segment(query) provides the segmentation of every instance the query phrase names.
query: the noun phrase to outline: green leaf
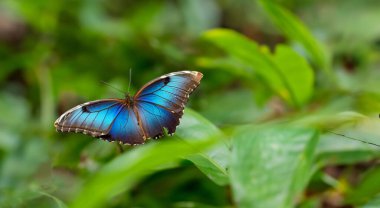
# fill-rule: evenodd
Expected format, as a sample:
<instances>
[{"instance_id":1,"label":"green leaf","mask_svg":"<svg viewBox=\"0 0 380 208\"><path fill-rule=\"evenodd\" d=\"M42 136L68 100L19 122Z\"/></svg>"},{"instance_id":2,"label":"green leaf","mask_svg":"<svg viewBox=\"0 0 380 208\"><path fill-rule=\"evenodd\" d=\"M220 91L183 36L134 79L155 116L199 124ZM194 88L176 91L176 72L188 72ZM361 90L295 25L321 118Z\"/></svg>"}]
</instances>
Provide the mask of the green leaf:
<instances>
[{"instance_id":1,"label":"green leaf","mask_svg":"<svg viewBox=\"0 0 380 208\"><path fill-rule=\"evenodd\" d=\"M221 131L210 122L194 111L188 108L186 108L184 117L181 120L181 124L176 134L180 137L184 139L188 138L200 140L207 138L214 137L218 137L218 144L214 146L209 150L205 152L192 155L185 157L192 162L207 176L218 185L226 185L228 182L228 177L227 168L228 162L230 155L230 151L227 142L224 138L225 138Z\"/></svg>"},{"instance_id":2,"label":"green leaf","mask_svg":"<svg viewBox=\"0 0 380 208\"><path fill-rule=\"evenodd\" d=\"M376 150L377 147L358 141L351 140L338 134L342 134L352 138L360 139L367 142L378 143L376 139L378 136L376 131L380 126L380 125L374 126L377 122L377 118L371 119L359 113L350 111L338 112L336 111L347 109L346 105L351 102L350 99L341 98L337 103L331 104L313 112L313 114L308 113L299 115L292 119L283 121L290 125L295 126L325 130L325 134L321 135L317 150L317 157L316 162L320 167L331 164L351 164L362 161L367 161L374 158L380 154L380 152Z\"/></svg>"},{"instance_id":3,"label":"green leaf","mask_svg":"<svg viewBox=\"0 0 380 208\"><path fill-rule=\"evenodd\" d=\"M213 29L204 33L203 38L208 41L216 45L225 51L229 55L234 57L244 64L249 67L250 73L256 72L257 74L265 79L267 85L268 85L277 93L287 101L292 103L292 99L284 84L273 65L273 62L265 55L261 52L257 44L240 34L231 30L223 29Z\"/></svg>"},{"instance_id":4,"label":"green leaf","mask_svg":"<svg viewBox=\"0 0 380 208\"><path fill-rule=\"evenodd\" d=\"M289 190L289 194L287 198L286 205L290 206L295 203L296 199L303 191L306 186L312 175L316 170L317 166L314 165L315 159L315 152L319 139L319 134L315 131L312 136L306 144L303 151L298 159L298 163L292 177L292 181Z\"/></svg>"},{"instance_id":5,"label":"green leaf","mask_svg":"<svg viewBox=\"0 0 380 208\"><path fill-rule=\"evenodd\" d=\"M236 75L250 79L252 79L253 78L252 69L241 63L240 60L235 57L231 56L227 57L223 57L219 58L211 57L205 57L197 58L195 61L197 66L201 68L210 70L215 69L222 70L233 74Z\"/></svg>"},{"instance_id":6,"label":"green leaf","mask_svg":"<svg viewBox=\"0 0 380 208\"><path fill-rule=\"evenodd\" d=\"M364 175L364 176L357 186L353 188L346 198L348 203L352 204L356 204L356 205L365 203L369 201L375 197L376 195L380 194L380 186L378 185L380 182L380 168L375 168L370 170Z\"/></svg>"},{"instance_id":7,"label":"green leaf","mask_svg":"<svg viewBox=\"0 0 380 208\"><path fill-rule=\"evenodd\" d=\"M308 101L310 97L313 93L313 88L314 78L313 71L305 59L298 54L287 46L283 45L277 45L275 53L273 57L274 62L278 67L284 77L285 82L286 81L287 85L293 93L298 104L302 104Z\"/></svg>"},{"instance_id":8,"label":"green leaf","mask_svg":"<svg viewBox=\"0 0 380 208\"><path fill-rule=\"evenodd\" d=\"M77 197L73 202L70 207L101 207L109 197L113 196L120 192L128 190L144 176L153 172L159 167L176 161L183 157L200 152L215 143L215 139L211 138L199 140L190 141L190 138L187 142L173 138L169 140L161 140L140 146L133 149L116 158L102 168L88 181L84 185Z\"/></svg>"},{"instance_id":9,"label":"green leaf","mask_svg":"<svg viewBox=\"0 0 380 208\"><path fill-rule=\"evenodd\" d=\"M230 168L232 186L235 201L241 207L293 207L301 192L309 180L315 169L313 167L314 152L318 139L318 134L312 130L281 126L272 126L258 127L256 128L248 127L238 130L234 137L232 151L232 156Z\"/></svg>"},{"instance_id":10,"label":"green leaf","mask_svg":"<svg viewBox=\"0 0 380 208\"><path fill-rule=\"evenodd\" d=\"M281 7L272 1L268 0L260 0L259 2L262 6L272 21L288 38L301 44L308 54L312 61L318 65L322 69L329 73L330 70L330 64L326 53L318 42L313 36L306 26L295 16L291 13L285 9Z\"/></svg>"},{"instance_id":11,"label":"green leaf","mask_svg":"<svg viewBox=\"0 0 380 208\"><path fill-rule=\"evenodd\" d=\"M215 44L219 47L226 51L228 55L233 57L246 66L241 71L241 73L248 70L251 74L256 73L265 80L266 84L275 92L291 105L300 106L307 102L313 91L313 80L314 82L313 72L305 60L291 49L285 46L278 47L275 55L271 55L263 49L259 48L255 42L231 30L221 29L215 29L207 32L203 35L204 39ZM289 60L293 60L290 64Z\"/></svg>"},{"instance_id":12,"label":"green leaf","mask_svg":"<svg viewBox=\"0 0 380 208\"><path fill-rule=\"evenodd\" d=\"M363 161L368 161L377 157L380 155L378 147L355 140L360 140L377 144L379 143L378 139L379 135L377 130L380 126L376 118L369 118L354 112L343 112L339 114L331 114L330 119L326 118L323 128L330 130L326 134L322 135L317 150L318 158L317 160L320 165L337 164L351 164ZM339 125L341 128L335 130ZM323 123L323 120L319 121ZM340 135L345 135L345 137Z\"/></svg>"}]
</instances>

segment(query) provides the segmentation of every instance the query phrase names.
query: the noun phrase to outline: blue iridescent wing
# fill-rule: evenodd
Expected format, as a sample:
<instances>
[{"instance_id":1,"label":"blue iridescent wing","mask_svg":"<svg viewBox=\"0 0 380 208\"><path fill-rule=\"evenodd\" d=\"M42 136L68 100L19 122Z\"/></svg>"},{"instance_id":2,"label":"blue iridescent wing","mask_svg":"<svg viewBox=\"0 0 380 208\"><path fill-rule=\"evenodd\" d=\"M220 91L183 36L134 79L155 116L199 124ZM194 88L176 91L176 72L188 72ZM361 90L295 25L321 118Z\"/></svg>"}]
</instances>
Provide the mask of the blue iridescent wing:
<instances>
[{"instance_id":1,"label":"blue iridescent wing","mask_svg":"<svg viewBox=\"0 0 380 208\"><path fill-rule=\"evenodd\" d=\"M109 132L105 135L101 137L109 141L117 141L121 142L125 144L141 144L145 142L143 131L140 125L139 124L138 119L133 109L133 107L128 106L130 105L125 104L122 108L122 109L115 119Z\"/></svg>"},{"instance_id":2,"label":"blue iridescent wing","mask_svg":"<svg viewBox=\"0 0 380 208\"><path fill-rule=\"evenodd\" d=\"M180 71L164 75L146 84L138 91L134 97L135 110L137 114L144 131L143 131L145 138L157 138L163 135L164 130L162 129L166 128L169 134L174 133L181 117L182 117L184 108L188 100L189 96L199 84L203 76L202 73L194 71Z\"/></svg>"},{"instance_id":3,"label":"blue iridescent wing","mask_svg":"<svg viewBox=\"0 0 380 208\"><path fill-rule=\"evenodd\" d=\"M99 100L86 103L77 106L69 110L58 118L55 123L56 131L65 132L72 132L88 134L94 137L102 138L111 141L117 141L130 144L139 144L144 142L142 130L138 125L137 118L133 111L124 100L114 99L109 99L105 100Z\"/></svg>"},{"instance_id":4,"label":"blue iridescent wing","mask_svg":"<svg viewBox=\"0 0 380 208\"><path fill-rule=\"evenodd\" d=\"M119 112L121 111L122 107L122 100L112 99L108 99L104 100L99 100L85 103L77 106L69 110L63 114L56 120L54 124L58 132L72 132L88 134L94 137L99 137L107 133Z\"/></svg>"}]
</instances>

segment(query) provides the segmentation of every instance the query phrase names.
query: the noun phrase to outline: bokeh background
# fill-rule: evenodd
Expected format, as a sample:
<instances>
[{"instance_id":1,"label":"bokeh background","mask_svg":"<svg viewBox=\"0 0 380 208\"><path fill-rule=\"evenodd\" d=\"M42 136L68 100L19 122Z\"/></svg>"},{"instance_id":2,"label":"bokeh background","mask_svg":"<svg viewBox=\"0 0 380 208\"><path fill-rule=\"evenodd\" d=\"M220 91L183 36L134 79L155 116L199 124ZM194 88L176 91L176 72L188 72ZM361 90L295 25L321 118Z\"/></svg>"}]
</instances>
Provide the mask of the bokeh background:
<instances>
[{"instance_id":1,"label":"bokeh background","mask_svg":"<svg viewBox=\"0 0 380 208\"><path fill-rule=\"evenodd\" d=\"M380 2L373 0L318 1L314 0L259 0L167 0L163 1L81 0L52 1L0 0L0 207L306 207L380 207L380 148L331 133L333 132L380 145L379 119L380 105ZM101 83L103 81L126 91L129 86L129 69L132 73L131 93L148 81L169 72L184 70L196 70L205 74L201 85L192 95L176 135L135 147L124 146L124 153L114 144L78 134L58 134L52 124L60 114L80 103L101 98L120 97L125 95Z\"/></svg>"}]
</instances>

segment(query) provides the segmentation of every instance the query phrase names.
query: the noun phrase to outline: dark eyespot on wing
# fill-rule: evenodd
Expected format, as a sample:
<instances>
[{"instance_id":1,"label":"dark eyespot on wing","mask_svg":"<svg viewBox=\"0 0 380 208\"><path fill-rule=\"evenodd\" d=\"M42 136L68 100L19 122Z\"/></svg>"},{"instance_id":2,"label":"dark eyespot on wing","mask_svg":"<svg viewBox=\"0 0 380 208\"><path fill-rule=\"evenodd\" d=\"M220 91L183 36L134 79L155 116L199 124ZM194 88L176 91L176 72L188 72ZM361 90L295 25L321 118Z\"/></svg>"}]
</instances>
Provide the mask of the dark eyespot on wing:
<instances>
[{"instance_id":1,"label":"dark eyespot on wing","mask_svg":"<svg viewBox=\"0 0 380 208\"><path fill-rule=\"evenodd\" d=\"M89 112L86 106L82 106L82 111L88 113Z\"/></svg>"},{"instance_id":2,"label":"dark eyespot on wing","mask_svg":"<svg viewBox=\"0 0 380 208\"><path fill-rule=\"evenodd\" d=\"M165 86L166 85L170 82L170 77L165 77L163 81Z\"/></svg>"}]
</instances>

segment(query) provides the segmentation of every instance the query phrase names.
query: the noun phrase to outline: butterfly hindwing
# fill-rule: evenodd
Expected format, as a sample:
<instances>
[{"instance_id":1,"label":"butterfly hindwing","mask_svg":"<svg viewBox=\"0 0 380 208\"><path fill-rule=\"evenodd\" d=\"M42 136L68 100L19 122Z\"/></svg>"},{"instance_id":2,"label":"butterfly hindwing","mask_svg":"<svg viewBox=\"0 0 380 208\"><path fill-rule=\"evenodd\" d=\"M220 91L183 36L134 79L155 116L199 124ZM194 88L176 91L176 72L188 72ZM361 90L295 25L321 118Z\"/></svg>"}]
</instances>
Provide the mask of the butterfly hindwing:
<instances>
[{"instance_id":1,"label":"butterfly hindwing","mask_svg":"<svg viewBox=\"0 0 380 208\"><path fill-rule=\"evenodd\" d=\"M110 141L119 141L123 143L132 144L141 144L145 141L143 132L138 122L138 119L132 107L131 107L126 104L124 104L124 105L119 113L116 117L109 132L105 135L101 137L103 138Z\"/></svg>"},{"instance_id":2,"label":"butterfly hindwing","mask_svg":"<svg viewBox=\"0 0 380 208\"><path fill-rule=\"evenodd\" d=\"M163 128L167 129L169 134L174 133L177 125L179 124L179 120L182 114L178 113L173 113L169 111L154 104L145 102L140 102L135 106L137 107L143 128L148 137L157 138L163 136Z\"/></svg>"},{"instance_id":3,"label":"butterfly hindwing","mask_svg":"<svg viewBox=\"0 0 380 208\"><path fill-rule=\"evenodd\" d=\"M179 119L182 117L184 108L192 91L198 86L203 75L201 73L193 71L181 71L164 75L148 83L138 91L134 97L136 107L137 107L144 131L147 137L159 137L163 135L163 128L167 129L169 134L174 133L176 127L179 123Z\"/></svg>"}]
</instances>

